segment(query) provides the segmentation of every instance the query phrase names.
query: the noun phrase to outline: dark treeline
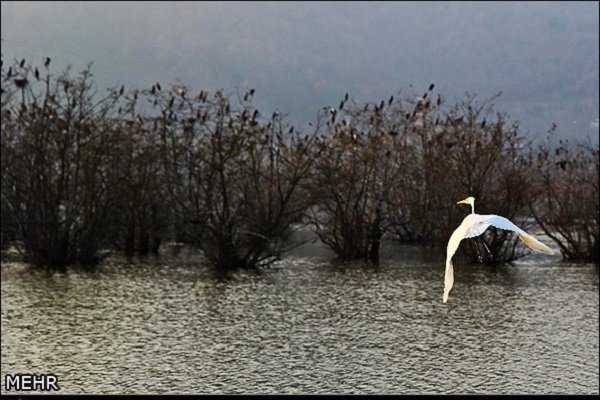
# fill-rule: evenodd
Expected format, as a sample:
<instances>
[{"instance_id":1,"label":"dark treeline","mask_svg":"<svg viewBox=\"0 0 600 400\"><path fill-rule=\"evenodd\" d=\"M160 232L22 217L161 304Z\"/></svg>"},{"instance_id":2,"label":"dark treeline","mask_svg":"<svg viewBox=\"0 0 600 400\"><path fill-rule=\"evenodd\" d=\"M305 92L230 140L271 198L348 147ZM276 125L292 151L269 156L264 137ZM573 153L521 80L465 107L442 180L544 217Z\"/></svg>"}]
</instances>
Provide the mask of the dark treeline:
<instances>
[{"instance_id":1,"label":"dark treeline","mask_svg":"<svg viewBox=\"0 0 600 400\"><path fill-rule=\"evenodd\" d=\"M2 143L1 182L2 249L13 244L28 262L62 269L71 264L96 265L101 249L114 249L130 255L156 253L167 240L193 244L219 269L254 268L272 263L297 244L288 239L294 225L306 224L341 258L378 261L381 242L386 239L442 246L467 211L454 203L467 196L476 196L478 213L497 213L515 221L526 230L539 227L557 244L566 260L599 260L599 150L589 145L572 145L564 141L553 147L530 145L520 133L518 124L493 109L494 98L481 102L469 95L455 105L448 105L432 84L417 98L399 93L374 103L357 104L346 94L337 106L322 109L311 124L311 132L299 132L280 113L262 113L253 106L254 89L232 95L191 90L183 85L161 86L160 82L142 90L118 87L98 92L89 68L79 74L51 72L51 59L46 59L38 66L21 59L2 67ZM508 231L490 229L483 236L496 262L522 257L524 249ZM475 249L463 245L463 255L476 259Z\"/></svg>"}]
</instances>

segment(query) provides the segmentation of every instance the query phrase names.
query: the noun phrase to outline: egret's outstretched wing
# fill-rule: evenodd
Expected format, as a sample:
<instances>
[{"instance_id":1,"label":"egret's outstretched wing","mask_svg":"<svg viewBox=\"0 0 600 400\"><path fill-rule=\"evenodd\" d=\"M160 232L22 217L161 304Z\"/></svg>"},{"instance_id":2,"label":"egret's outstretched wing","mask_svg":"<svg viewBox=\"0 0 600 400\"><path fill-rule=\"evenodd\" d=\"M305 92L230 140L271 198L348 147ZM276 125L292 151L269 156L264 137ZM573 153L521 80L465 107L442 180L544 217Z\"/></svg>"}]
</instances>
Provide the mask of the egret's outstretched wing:
<instances>
[{"instance_id":1,"label":"egret's outstretched wing","mask_svg":"<svg viewBox=\"0 0 600 400\"><path fill-rule=\"evenodd\" d=\"M549 254L553 254L552 250L533 236L527 233L518 227L506 218L494 214L484 215L475 214L474 207L474 197L469 197L466 199L458 202L457 204L470 204L472 208L472 213L466 216L458 228L452 233L447 246L446 268L445 272L443 302L446 303L448 298L449 293L452 288L454 281L453 265L451 260L463 238L472 238L481 235L490 225L496 228L515 232L524 243L532 249Z\"/></svg>"},{"instance_id":2,"label":"egret's outstretched wing","mask_svg":"<svg viewBox=\"0 0 600 400\"><path fill-rule=\"evenodd\" d=\"M522 230L518 235L521 240L529 247L534 250L540 251L550 255L554 254L553 250L543 243L536 239L533 235L529 234Z\"/></svg>"},{"instance_id":3,"label":"egret's outstretched wing","mask_svg":"<svg viewBox=\"0 0 600 400\"><path fill-rule=\"evenodd\" d=\"M471 238L476 237L482 234L490 225L489 223L479 222L469 228L464 237L465 238Z\"/></svg>"},{"instance_id":4,"label":"egret's outstretched wing","mask_svg":"<svg viewBox=\"0 0 600 400\"><path fill-rule=\"evenodd\" d=\"M453 265L451 259L446 260L446 269L445 273L444 284L443 303L446 303L448 299L449 293L452 288L454 280L453 271Z\"/></svg>"},{"instance_id":5,"label":"egret's outstretched wing","mask_svg":"<svg viewBox=\"0 0 600 400\"><path fill-rule=\"evenodd\" d=\"M491 214L492 215L482 215L482 217L487 217L486 220L487 223L499 229L508 230L520 233L524 231L518 227L505 217L500 216Z\"/></svg>"},{"instance_id":6,"label":"egret's outstretched wing","mask_svg":"<svg viewBox=\"0 0 600 400\"><path fill-rule=\"evenodd\" d=\"M451 289L452 289L454 281L453 265L451 260L457 249L462 239L475 237L481 235L490 225L496 228L515 232L524 243L532 249L549 254L553 254L553 252L549 247L542 243L533 236L527 233L506 218L494 214L486 215L471 214L466 217L458 228L452 233L447 246L446 268L445 272L443 302L446 303Z\"/></svg>"},{"instance_id":7,"label":"egret's outstretched wing","mask_svg":"<svg viewBox=\"0 0 600 400\"><path fill-rule=\"evenodd\" d=\"M454 280L453 269L453 265L451 260L457 249L461 241L465 237L465 233L468 228L465 217L465 219L463 222L453 233L450 238L447 246L447 250L446 267L444 281L444 285L443 302L446 303L448 298L449 293L452 288Z\"/></svg>"},{"instance_id":8,"label":"egret's outstretched wing","mask_svg":"<svg viewBox=\"0 0 600 400\"><path fill-rule=\"evenodd\" d=\"M523 230L518 227L506 218L500 216L494 215L490 215L490 217L487 221L489 224L497 228L516 232L521 240L529 247L532 249L552 255L553 251L546 245L541 242L532 235L527 233Z\"/></svg>"}]
</instances>

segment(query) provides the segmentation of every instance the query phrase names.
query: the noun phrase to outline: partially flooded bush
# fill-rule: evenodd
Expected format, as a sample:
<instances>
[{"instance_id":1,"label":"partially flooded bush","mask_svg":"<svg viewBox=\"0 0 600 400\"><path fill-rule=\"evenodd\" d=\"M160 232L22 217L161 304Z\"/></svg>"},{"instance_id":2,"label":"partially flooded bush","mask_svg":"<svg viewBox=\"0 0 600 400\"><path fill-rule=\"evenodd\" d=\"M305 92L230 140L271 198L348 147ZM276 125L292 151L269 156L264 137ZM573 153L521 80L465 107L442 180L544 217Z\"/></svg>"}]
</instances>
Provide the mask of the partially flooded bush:
<instances>
[{"instance_id":1,"label":"partially flooded bush","mask_svg":"<svg viewBox=\"0 0 600 400\"><path fill-rule=\"evenodd\" d=\"M119 145L113 166L120 174L118 181L114 183L113 190L118 193L111 213L107 222L111 229L110 242L113 247L130 255L136 253L143 255L150 253L157 254L162 241L168 234L169 204L163 171L160 159L160 143L151 128L152 124L148 117L142 116L138 110L138 91L133 91L126 96L125 103L114 129L114 136Z\"/></svg>"},{"instance_id":2,"label":"partially flooded bush","mask_svg":"<svg viewBox=\"0 0 600 400\"><path fill-rule=\"evenodd\" d=\"M308 190L313 199L313 206L307 215L321 241L326 244L342 259L368 259L377 264L382 237L397 223L396 211L399 207L399 180L406 167L404 162L402 126L389 115L399 114L397 105L393 105L393 98L378 104L370 104L360 107L350 104L347 94L337 110L332 108L326 111L326 132L314 146L320 152L316 159Z\"/></svg>"},{"instance_id":3,"label":"partially flooded bush","mask_svg":"<svg viewBox=\"0 0 600 400\"><path fill-rule=\"evenodd\" d=\"M428 178L424 179L428 208L426 213L421 214L424 220L422 224L428 227L428 236L434 244L445 245L452 232L470 210L457 206L456 201L471 195L476 198L476 212L480 214L499 214L511 220L526 230L530 224L524 218L527 214L527 207L532 195L532 167L530 151L519 134L517 123L511 123L506 116L493 110L492 98L478 105L473 96L468 98L457 104L445 115L437 117L438 122L427 132L415 131L420 138L423 170L427 171ZM493 256L486 261L508 261L522 256L524 248L517 245L518 240L512 232L496 229L488 229L481 237L473 240L483 240ZM462 251L475 261L479 253L476 246L461 246Z\"/></svg>"},{"instance_id":4,"label":"partially flooded bush","mask_svg":"<svg viewBox=\"0 0 600 400\"><path fill-rule=\"evenodd\" d=\"M531 211L541 228L558 246L564 258L571 260L593 261L598 262L600 258L599 238L600 220L600 210L599 175L600 163L599 150L590 145L581 145L572 146L566 141L562 141L554 149L544 144L538 149L536 164L539 173L536 181L539 194L536 201L531 203Z\"/></svg>"},{"instance_id":5,"label":"partially flooded bush","mask_svg":"<svg viewBox=\"0 0 600 400\"><path fill-rule=\"evenodd\" d=\"M98 250L104 245L108 232L107 220L115 200L113 185L120 172L111 167L116 145L112 118L118 105L119 94L112 93L101 99L95 98L89 67L75 78L66 72L54 79L49 72L49 60L43 73L23 61L2 70L2 208L11 212L11 229L15 229L14 242L27 259L35 263L63 268L67 265L77 263L88 265L98 261Z\"/></svg>"},{"instance_id":6,"label":"partially flooded bush","mask_svg":"<svg viewBox=\"0 0 600 400\"><path fill-rule=\"evenodd\" d=\"M2 68L1 248L13 243L28 261L62 268L70 264L91 265L98 261L99 249L113 247L128 254L157 252L163 240L173 239L199 245L213 265L220 269L261 267L275 261L296 244L287 240L294 222L309 221L319 238L342 258L378 261L381 243L387 238L443 246L469 210L456 205L456 201L474 195L478 214L492 213L505 216L527 231L532 225L530 214L568 259L598 260L598 147L587 146L531 147L519 133L519 125L493 109L493 97L479 104L472 95L449 108L432 84L420 97L397 95L376 103L355 104L347 94L337 108L328 107L318 115L311 133L302 135L279 114L264 115L252 105L254 88L233 100L222 92L191 94L183 84L163 89L159 83L144 91L111 88L104 97L95 92L89 67L76 77L68 71L53 79L47 58L43 67L30 66L24 60ZM494 261L509 261L524 254L525 249L511 232L489 228L477 241L485 241ZM479 252L476 246L461 246L458 251L476 261Z\"/></svg>"},{"instance_id":7,"label":"partially flooded bush","mask_svg":"<svg viewBox=\"0 0 600 400\"><path fill-rule=\"evenodd\" d=\"M304 200L298 196L299 185L308 174L310 163L307 141L301 141L281 116L276 113L266 119L250 104L254 89L246 92L235 110L229 98L219 91L213 94L203 91L195 96L189 95L186 87L177 86L166 92L155 86L150 95L160 112L154 127L161 140L161 156L165 171L167 186L173 201L175 214L178 221L195 227L199 245L213 265L221 269L242 268L254 268L269 264L278 259L288 247L284 240L289 232L291 223L298 219L305 206Z\"/></svg>"},{"instance_id":8,"label":"partially flooded bush","mask_svg":"<svg viewBox=\"0 0 600 400\"><path fill-rule=\"evenodd\" d=\"M393 99L363 106L346 105L346 109L330 109L331 118L324 136L322 156L316 161L311 190L316 205L310 217L321 240L343 258L362 258L377 261L380 241L385 234L394 233L400 241L427 243L445 246L450 235L468 211L456 205L456 201L469 196L477 197L478 213L496 213L518 222L525 228L529 225L523 220L531 194L531 156L518 133L518 125L509 123L504 115L493 111L492 98L480 105L471 96L442 113L443 100L441 96L432 97L432 85L424 95L415 99ZM515 236L506 231L490 229L483 237L495 261L513 260L523 254ZM462 249L474 260L478 257L477 247Z\"/></svg>"}]
</instances>

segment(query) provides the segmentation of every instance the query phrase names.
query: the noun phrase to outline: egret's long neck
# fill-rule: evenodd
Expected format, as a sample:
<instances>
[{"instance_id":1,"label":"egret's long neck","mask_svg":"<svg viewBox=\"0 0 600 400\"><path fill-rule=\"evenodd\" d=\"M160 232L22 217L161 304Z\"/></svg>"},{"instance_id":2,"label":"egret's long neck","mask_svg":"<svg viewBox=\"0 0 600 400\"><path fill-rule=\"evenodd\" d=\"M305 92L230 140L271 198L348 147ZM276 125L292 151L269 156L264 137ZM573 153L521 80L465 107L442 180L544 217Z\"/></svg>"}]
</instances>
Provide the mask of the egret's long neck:
<instances>
[{"instance_id":1,"label":"egret's long neck","mask_svg":"<svg viewBox=\"0 0 600 400\"><path fill-rule=\"evenodd\" d=\"M472 209L472 214L476 213L474 211L474 202L470 202L472 203L470 204Z\"/></svg>"}]
</instances>

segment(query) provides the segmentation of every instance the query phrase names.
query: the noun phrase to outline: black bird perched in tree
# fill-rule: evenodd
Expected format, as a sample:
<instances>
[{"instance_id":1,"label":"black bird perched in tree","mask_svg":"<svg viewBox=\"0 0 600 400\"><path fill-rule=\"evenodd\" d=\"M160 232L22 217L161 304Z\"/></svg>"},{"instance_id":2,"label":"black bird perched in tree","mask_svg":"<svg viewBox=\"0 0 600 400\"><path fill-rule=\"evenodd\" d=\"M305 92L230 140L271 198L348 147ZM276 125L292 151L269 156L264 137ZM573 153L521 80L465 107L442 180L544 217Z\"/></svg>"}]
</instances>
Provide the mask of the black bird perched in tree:
<instances>
[{"instance_id":1,"label":"black bird perched in tree","mask_svg":"<svg viewBox=\"0 0 600 400\"><path fill-rule=\"evenodd\" d=\"M344 101L348 101L349 96L348 93L346 93L344 99Z\"/></svg>"},{"instance_id":2,"label":"black bird perched in tree","mask_svg":"<svg viewBox=\"0 0 600 400\"><path fill-rule=\"evenodd\" d=\"M24 67L25 63L26 60L24 59L22 59L19 65L20 65L21 68Z\"/></svg>"},{"instance_id":3,"label":"black bird perched in tree","mask_svg":"<svg viewBox=\"0 0 600 400\"><path fill-rule=\"evenodd\" d=\"M388 105L389 107L392 103L394 99L394 97L395 96L391 95L388 101Z\"/></svg>"},{"instance_id":4,"label":"black bird perched in tree","mask_svg":"<svg viewBox=\"0 0 600 400\"><path fill-rule=\"evenodd\" d=\"M47 67L48 67L51 61L50 57L45 57L44 60L44 66Z\"/></svg>"},{"instance_id":5,"label":"black bird perched in tree","mask_svg":"<svg viewBox=\"0 0 600 400\"><path fill-rule=\"evenodd\" d=\"M156 88L160 91L162 90L160 85L158 81L156 84Z\"/></svg>"},{"instance_id":6,"label":"black bird perched in tree","mask_svg":"<svg viewBox=\"0 0 600 400\"><path fill-rule=\"evenodd\" d=\"M336 114L337 112L338 111L333 108L330 108L330 112L332 117L331 116L331 121L334 122L335 120Z\"/></svg>"},{"instance_id":7,"label":"black bird perched in tree","mask_svg":"<svg viewBox=\"0 0 600 400\"><path fill-rule=\"evenodd\" d=\"M13 82L19 89L23 89L28 83L28 80L24 78L15 78Z\"/></svg>"},{"instance_id":8,"label":"black bird perched in tree","mask_svg":"<svg viewBox=\"0 0 600 400\"><path fill-rule=\"evenodd\" d=\"M433 90L435 86L432 82L429 87L429 91Z\"/></svg>"},{"instance_id":9,"label":"black bird perched in tree","mask_svg":"<svg viewBox=\"0 0 600 400\"><path fill-rule=\"evenodd\" d=\"M36 80L39 80L40 78L39 71L37 67L36 67L34 71L34 73Z\"/></svg>"},{"instance_id":10,"label":"black bird perched in tree","mask_svg":"<svg viewBox=\"0 0 600 400\"><path fill-rule=\"evenodd\" d=\"M123 95L124 91L124 85L122 85L119 91L119 95Z\"/></svg>"},{"instance_id":11,"label":"black bird perched in tree","mask_svg":"<svg viewBox=\"0 0 600 400\"><path fill-rule=\"evenodd\" d=\"M566 170L566 166L567 162L566 160L564 160L556 162L556 166L557 164L562 170Z\"/></svg>"}]
</instances>

